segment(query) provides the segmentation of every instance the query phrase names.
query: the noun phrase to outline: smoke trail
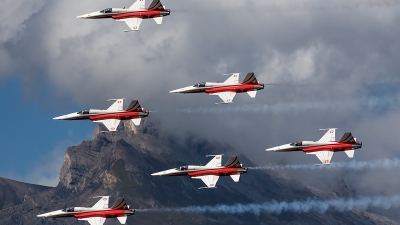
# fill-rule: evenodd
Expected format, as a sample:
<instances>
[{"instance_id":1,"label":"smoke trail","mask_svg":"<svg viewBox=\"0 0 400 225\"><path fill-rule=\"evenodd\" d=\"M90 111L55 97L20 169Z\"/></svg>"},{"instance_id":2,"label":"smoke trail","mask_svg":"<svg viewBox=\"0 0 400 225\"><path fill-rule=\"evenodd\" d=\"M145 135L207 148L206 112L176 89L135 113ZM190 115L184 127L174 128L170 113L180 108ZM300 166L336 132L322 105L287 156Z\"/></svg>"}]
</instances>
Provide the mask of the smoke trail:
<instances>
[{"instance_id":1,"label":"smoke trail","mask_svg":"<svg viewBox=\"0 0 400 225\"><path fill-rule=\"evenodd\" d=\"M316 166L308 164L293 165L271 166L252 167L248 167L249 169L260 170L278 170L291 169L295 170L300 169L323 170L323 169L334 170L348 169L349 170L381 169L387 169L396 168L400 167L400 159L395 158L393 159L382 159L367 161L355 161L355 160L348 162L333 162L329 165L320 166Z\"/></svg>"},{"instance_id":2,"label":"smoke trail","mask_svg":"<svg viewBox=\"0 0 400 225\"><path fill-rule=\"evenodd\" d=\"M279 202L274 200L270 202L266 202L261 204L245 204L223 205L222 204L213 206L192 206L176 208L146 209L137 209L136 212L171 212L194 213L215 213L236 214L251 213L256 215L260 215L260 213L279 214L283 212L306 213L313 211L323 214L328 210L333 210L341 212L345 211L349 211L355 208L365 210L371 207L377 207L387 209L400 206L400 195L396 195L389 197L381 196L352 198L346 199L342 198L327 200L319 200L314 198L310 198L304 201L298 201L286 202L288 201Z\"/></svg>"},{"instance_id":3,"label":"smoke trail","mask_svg":"<svg viewBox=\"0 0 400 225\"><path fill-rule=\"evenodd\" d=\"M249 105L237 105L235 106L229 105L209 107L192 108L169 110L157 110L151 112L158 113L222 113L226 112L243 113L270 113L277 114L287 112L305 112L311 110L333 110L336 112L346 110L356 109L361 108L364 110L374 110L383 108L394 109L400 109L400 105L397 99L393 98L381 97L371 97L362 101L358 100L343 100L319 102L303 102L281 103L270 105L265 104Z\"/></svg>"}]
</instances>

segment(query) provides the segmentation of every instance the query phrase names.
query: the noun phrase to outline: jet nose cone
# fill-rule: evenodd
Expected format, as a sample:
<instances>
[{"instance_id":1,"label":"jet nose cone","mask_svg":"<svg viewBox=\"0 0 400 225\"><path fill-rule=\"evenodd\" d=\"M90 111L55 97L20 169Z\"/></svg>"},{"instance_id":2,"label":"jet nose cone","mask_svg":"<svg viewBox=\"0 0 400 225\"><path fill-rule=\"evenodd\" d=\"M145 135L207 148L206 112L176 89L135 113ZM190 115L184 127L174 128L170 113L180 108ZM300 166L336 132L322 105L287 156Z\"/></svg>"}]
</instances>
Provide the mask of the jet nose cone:
<instances>
[{"instance_id":1,"label":"jet nose cone","mask_svg":"<svg viewBox=\"0 0 400 225\"><path fill-rule=\"evenodd\" d=\"M65 117L63 116L57 116L59 117L54 117L53 120L61 120Z\"/></svg>"},{"instance_id":2,"label":"jet nose cone","mask_svg":"<svg viewBox=\"0 0 400 225\"><path fill-rule=\"evenodd\" d=\"M177 90L168 91L171 93L179 93L179 90L181 89L175 89Z\"/></svg>"},{"instance_id":3,"label":"jet nose cone","mask_svg":"<svg viewBox=\"0 0 400 225\"><path fill-rule=\"evenodd\" d=\"M87 14L83 14L85 15L76 16L76 18L85 18L89 15Z\"/></svg>"},{"instance_id":4,"label":"jet nose cone","mask_svg":"<svg viewBox=\"0 0 400 225\"><path fill-rule=\"evenodd\" d=\"M266 151L275 151L277 149L275 148L270 148L266 149Z\"/></svg>"}]
</instances>

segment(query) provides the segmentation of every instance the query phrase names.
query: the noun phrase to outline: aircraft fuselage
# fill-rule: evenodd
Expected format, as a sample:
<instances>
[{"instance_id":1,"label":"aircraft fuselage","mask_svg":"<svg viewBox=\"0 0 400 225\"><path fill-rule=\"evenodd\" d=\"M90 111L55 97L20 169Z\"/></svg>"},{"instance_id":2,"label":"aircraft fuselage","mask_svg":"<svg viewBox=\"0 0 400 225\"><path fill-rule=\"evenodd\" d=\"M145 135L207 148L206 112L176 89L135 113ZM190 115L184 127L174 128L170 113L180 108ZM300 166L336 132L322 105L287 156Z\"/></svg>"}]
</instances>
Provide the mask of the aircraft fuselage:
<instances>
[{"instance_id":1,"label":"aircraft fuselage","mask_svg":"<svg viewBox=\"0 0 400 225\"><path fill-rule=\"evenodd\" d=\"M233 84L235 85L230 84L218 83L207 82L205 83L201 83L193 86L189 86L182 88L170 91L172 93L205 93L212 94L222 92L234 92L239 93L251 91L256 91L264 89L264 84L259 83L255 84Z\"/></svg>"},{"instance_id":2,"label":"aircraft fuselage","mask_svg":"<svg viewBox=\"0 0 400 225\"><path fill-rule=\"evenodd\" d=\"M150 174L153 176L184 176L189 175L187 176L193 177L210 175L221 176L228 176L240 173L240 174L247 173L247 168L245 167L238 168L226 167L215 167L195 166L190 165L188 166L183 166L179 168L172 169L163 171L156 173Z\"/></svg>"},{"instance_id":3,"label":"aircraft fuselage","mask_svg":"<svg viewBox=\"0 0 400 225\"><path fill-rule=\"evenodd\" d=\"M96 217L109 218L113 218L125 216L130 216L134 214L136 210L130 209L123 210L121 209L101 209L103 210L83 207L71 207L71 208L60 210L55 211L38 215L38 217L53 218L73 217L78 219Z\"/></svg>"},{"instance_id":4,"label":"aircraft fuselage","mask_svg":"<svg viewBox=\"0 0 400 225\"><path fill-rule=\"evenodd\" d=\"M341 151L353 150L358 149L362 147L362 143L360 142L352 143L330 142L323 143L314 141L301 141L303 142L292 143L274 147L267 149L267 151L278 151L283 152L298 151L302 151L306 153L310 152L325 151L330 151L334 152Z\"/></svg>"},{"instance_id":5,"label":"aircraft fuselage","mask_svg":"<svg viewBox=\"0 0 400 225\"><path fill-rule=\"evenodd\" d=\"M139 10L134 10L119 8L109 8L110 12L104 12L105 10L100 11L96 11L91 13L78 16L75 18L92 19L102 19L111 18L115 20L127 19L128 18L140 18L144 19L149 18L162 17L170 15L170 9L158 10L149 10L145 9Z\"/></svg>"},{"instance_id":6,"label":"aircraft fuselage","mask_svg":"<svg viewBox=\"0 0 400 225\"><path fill-rule=\"evenodd\" d=\"M144 110L142 112L122 111L116 112L112 112L105 110L96 110L90 109L92 110L82 110L84 111L69 114L53 118L53 119L58 120L84 120L89 119L93 121L110 119L127 120L146 117L149 115L149 112Z\"/></svg>"}]
</instances>

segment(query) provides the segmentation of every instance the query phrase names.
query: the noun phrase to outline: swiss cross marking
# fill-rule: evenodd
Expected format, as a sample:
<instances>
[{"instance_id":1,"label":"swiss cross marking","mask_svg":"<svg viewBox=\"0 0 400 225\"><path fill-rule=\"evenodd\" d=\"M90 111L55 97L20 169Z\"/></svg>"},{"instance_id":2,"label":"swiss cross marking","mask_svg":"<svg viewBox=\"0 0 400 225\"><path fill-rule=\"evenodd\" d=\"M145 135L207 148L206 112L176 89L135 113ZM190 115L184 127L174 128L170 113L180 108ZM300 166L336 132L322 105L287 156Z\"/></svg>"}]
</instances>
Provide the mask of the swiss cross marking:
<instances>
[{"instance_id":1,"label":"swiss cross marking","mask_svg":"<svg viewBox=\"0 0 400 225\"><path fill-rule=\"evenodd\" d=\"M106 199L108 198L103 198L104 201L108 200Z\"/></svg>"}]
</instances>

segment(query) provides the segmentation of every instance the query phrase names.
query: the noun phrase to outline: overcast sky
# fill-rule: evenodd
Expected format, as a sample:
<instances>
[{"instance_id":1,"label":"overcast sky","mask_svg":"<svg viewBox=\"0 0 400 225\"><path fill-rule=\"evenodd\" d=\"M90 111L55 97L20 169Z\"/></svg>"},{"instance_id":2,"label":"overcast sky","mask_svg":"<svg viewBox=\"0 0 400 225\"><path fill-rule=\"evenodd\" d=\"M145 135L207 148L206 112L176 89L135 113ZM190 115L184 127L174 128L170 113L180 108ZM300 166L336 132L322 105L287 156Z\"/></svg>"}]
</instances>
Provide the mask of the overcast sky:
<instances>
[{"instance_id":1,"label":"overcast sky","mask_svg":"<svg viewBox=\"0 0 400 225\"><path fill-rule=\"evenodd\" d=\"M324 134L319 128L339 127L335 138L339 139L348 130L363 143L363 148L356 151L354 159L362 161L375 159L399 157L400 111L399 97L400 93L400 0L338 0L332 1L312 0L266 1L254 0L212 0L192 1L162 0L163 5L172 10L171 16L165 17L161 26L150 20L143 21L139 32L123 33L127 25L110 19L98 20L75 19L75 16L110 7L128 7L134 2L97 0L52 0L4 0L0 12L0 91L2 104L3 126L1 137L0 175L18 180L56 186L65 148L91 138L96 124L85 121L52 121L53 117L88 108L105 108L109 106L108 98L127 98L125 107L131 99L138 99L145 109L154 111L148 118L164 131L173 132L180 138L189 133L231 144L237 150L246 154L258 164L285 163L289 164L320 163L316 156L301 153L266 153L265 148L296 141L319 139ZM250 70L254 72L260 82L276 84L266 86L253 100L246 94L237 94L232 105L214 105L221 100L217 96L172 94L167 91L205 81L225 81L224 73L240 72L241 81ZM400 188L398 172L396 168L376 171L370 170L355 174L351 171L328 172L299 171L295 174L308 180L310 173L318 179L328 175L332 177L328 182L335 182L343 177L361 194L396 194ZM335 153L332 161L350 161L344 153Z\"/></svg>"}]
</instances>

